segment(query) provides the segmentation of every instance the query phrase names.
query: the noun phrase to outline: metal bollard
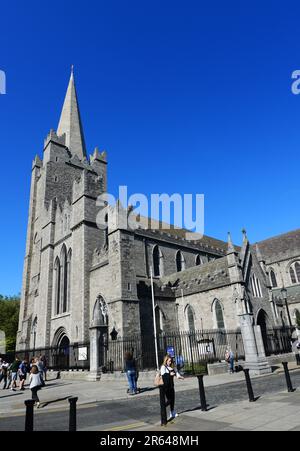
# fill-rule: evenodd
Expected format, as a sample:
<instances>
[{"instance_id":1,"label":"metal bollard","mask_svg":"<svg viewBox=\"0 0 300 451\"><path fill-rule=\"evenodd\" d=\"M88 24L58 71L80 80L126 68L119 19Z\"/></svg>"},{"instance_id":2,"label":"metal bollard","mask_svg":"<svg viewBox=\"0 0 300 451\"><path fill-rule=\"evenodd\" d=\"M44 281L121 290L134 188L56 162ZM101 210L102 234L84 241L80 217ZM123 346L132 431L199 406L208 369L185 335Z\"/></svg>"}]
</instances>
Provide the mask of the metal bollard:
<instances>
[{"instance_id":1,"label":"metal bollard","mask_svg":"<svg viewBox=\"0 0 300 451\"><path fill-rule=\"evenodd\" d=\"M163 385L160 385L159 387L160 397L160 401L161 419L161 426L165 426L167 423L167 416L166 405L165 390Z\"/></svg>"},{"instance_id":2,"label":"metal bollard","mask_svg":"<svg viewBox=\"0 0 300 451\"><path fill-rule=\"evenodd\" d=\"M33 414L34 406L35 401L31 399L29 400L25 400L24 403L26 407L25 427L25 432L32 432L33 430L34 418Z\"/></svg>"},{"instance_id":3,"label":"metal bollard","mask_svg":"<svg viewBox=\"0 0 300 451\"><path fill-rule=\"evenodd\" d=\"M70 405L69 418L69 431L72 432L76 431L77 430L76 413L76 404L78 400L78 397L72 397L68 400Z\"/></svg>"},{"instance_id":4,"label":"metal bollard","mask_svg":"<svg viewBox=\"0 0 300 451\"><path fill-rule=\"evenodd\" d=\"M206 399L204 386L203 379L204 376L202 375L197 375L198 380L200 397L201 409L202 411L206 411L208 410L207 407Z\"/></svg>"},{"instance_id":5,"label":"metal bollard","mask_svg":"<svg viewBox=\"0 0 300 451\"><path fill-rule=\"evenodd\" d=\"M288 368L288 362L282 362L282 364L284 368L285 375L288 391L289 392L294 392L295 390L293 388Z\"/></svg>"},{"instance_id":6,"label":"metal bollard","mask_svg":"<svg viewBox=\"0 0 300 451\"><path fill-rule=\"evenodd\" d=\"M243 369L245 376L247 387L249 399L249 402L255 402L255 398L254 395L251 381L249 373L249 369Z\"/></svg>"}]
</instances>

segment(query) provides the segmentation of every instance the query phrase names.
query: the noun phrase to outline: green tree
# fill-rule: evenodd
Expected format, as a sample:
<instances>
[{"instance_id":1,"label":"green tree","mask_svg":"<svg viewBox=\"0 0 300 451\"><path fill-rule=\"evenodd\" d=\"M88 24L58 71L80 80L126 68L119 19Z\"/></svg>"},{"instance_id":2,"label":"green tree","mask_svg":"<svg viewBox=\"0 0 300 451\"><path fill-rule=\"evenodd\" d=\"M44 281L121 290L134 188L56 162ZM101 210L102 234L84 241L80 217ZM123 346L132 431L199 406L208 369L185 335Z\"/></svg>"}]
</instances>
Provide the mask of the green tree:
<instances>
[{"instance_id":1,"label":"green tree","mask_svg":"<svg viewBox=\"0 0 300 451\"><path fill-rule=\"evenodd\" d=\"M6 352L12 352L15 350L16 342L16 337L18 328L18 324L20 304L20 296L14 296L8 297L0 295L0 331L4 331L5 335Z\"/></svg>"}]
</instances>

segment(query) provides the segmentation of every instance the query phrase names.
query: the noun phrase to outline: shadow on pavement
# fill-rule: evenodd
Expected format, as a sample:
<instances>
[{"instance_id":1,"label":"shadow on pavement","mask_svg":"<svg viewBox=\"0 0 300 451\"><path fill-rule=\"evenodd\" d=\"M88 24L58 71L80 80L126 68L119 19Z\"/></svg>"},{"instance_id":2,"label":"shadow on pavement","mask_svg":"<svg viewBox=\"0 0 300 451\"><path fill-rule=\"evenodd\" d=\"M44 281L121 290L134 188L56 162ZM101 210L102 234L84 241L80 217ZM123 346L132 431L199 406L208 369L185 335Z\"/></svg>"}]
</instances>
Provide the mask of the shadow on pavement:
<instances>
[{"instance_id":1,"label":"shadow on pavement","mask_svg":"<svg viewBox=\"0 0 300 451\"><path fill-rule=\"evenodd\" d=\"M73 385L69 382L64 382L66 383L46 383L45 387L43 387L43 389L55 387L60 387L69 385Z\"/></svg>"},{"instance_id":2,"label":"shadow on pavement","mask_svg":"<svg viewBox=\"0 0 300 451\"><path fill-rule=\"evenodd\" d=\"M42 402L40 407L43 408L49 406L47 405L53 404L57 402L60 402L66 400L70 398L72 398L72 396L67 396L67 397L55 399L50 401L44 402Z\"/></svg>"},{"instance_id":3,"label":"shadow on pavement","mask_svg":"<svg viewBox=\"0 0 300 451\"><path fill-rule=\"evenodd\" d=\"M144 388L140 388L140 393L149 392L157 389L157 387L142 387Z\"/></svg>"},{"instance_id":4,"label":"shadow on pavement","mask_svg":"<svg viewBox=\"0 0 300 451\"><path fill-rule=\"evenodd\" d=\"M23 395L25 393L21 392L14 392L9 394L8 394L4 396L0 396L0 400L1 399L7 398L19 395Z\"/></svg>"}]
</instances>

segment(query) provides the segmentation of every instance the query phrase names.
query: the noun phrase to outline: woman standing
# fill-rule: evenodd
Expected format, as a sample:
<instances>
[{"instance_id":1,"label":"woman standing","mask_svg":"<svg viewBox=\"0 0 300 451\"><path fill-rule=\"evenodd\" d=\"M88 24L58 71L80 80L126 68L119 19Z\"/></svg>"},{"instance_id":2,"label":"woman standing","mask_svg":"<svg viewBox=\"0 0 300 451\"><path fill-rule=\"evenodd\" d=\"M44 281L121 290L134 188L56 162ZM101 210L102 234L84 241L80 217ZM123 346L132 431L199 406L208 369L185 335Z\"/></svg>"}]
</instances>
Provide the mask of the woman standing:
<instances>
[{"instance_id":1,"label":"woman standing","mask_svg":"<svg viewBox=\"0 0 300 451\"><path fill-rule=\"evenodd\" d=\"M133 358L133 354L130 352L126 352L125 355L125 371L127 375L129 386L129 392L132 396L133 395L137 393L137 371L135 359Z\"/></svg>"},{"instance_id":2,"label":"woman standing","mask_svg":"<svg viewBox=\"0 0 300 451\"><path fill-rule=\"evenodd\" d=\"M34 400L37 407L38 409L40 406L40 402L39 398L37 394L37 391L41 389L42 384L41 383L41 379L39 371L37 366L33 365L30 372L30 379L29 377L30 384L30 388L32 392L32 400Z\"/></svg>"},{"instance_id":3,"label":"woman standing","mask_svg":"<svg viewBox=\"0 0 300 451\"><path fill-rule=\"evenodd\" d=\"M230 347L227 347L225 354L225 360L229 365L229 373L232 374L234 373L234 355Z\"/></svg>"},{"instance_id":4,"label":"woman standing","mask_svg":"<svg viewBox=\"0 0 300 451\"><path fill-rule=\"evenodd\" d=\"M167 404L165 405L170 405L170 420L178 416L178 415L174 409L175 405L175 398L174 379L175 375L178 379L184 379L179 373L175 367L173 359L167 354L164 359L163 363L161 367L161 375L163 379L164 385L165 394L167 399Z\"/></svg>"}]
</instances>

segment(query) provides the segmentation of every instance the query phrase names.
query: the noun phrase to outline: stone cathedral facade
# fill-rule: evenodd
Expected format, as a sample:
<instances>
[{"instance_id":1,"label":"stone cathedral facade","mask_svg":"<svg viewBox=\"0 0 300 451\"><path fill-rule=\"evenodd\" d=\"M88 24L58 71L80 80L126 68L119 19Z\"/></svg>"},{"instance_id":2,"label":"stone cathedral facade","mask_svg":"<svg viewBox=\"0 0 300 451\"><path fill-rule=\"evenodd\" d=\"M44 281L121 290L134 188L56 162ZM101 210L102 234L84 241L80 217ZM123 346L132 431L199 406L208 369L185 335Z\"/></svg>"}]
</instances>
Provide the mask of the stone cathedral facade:
<instances>
[{"instance_id":1,"label":"stone cathedral facade","mask_svg":"<svg viewBox=\"0 0 300 451\"><path fill-rule=\"evenodd\" d=\"M147 228L147 221L136 230L123 229L118 208L108 208L108 230L102 230L97 227L96 218L99 208L96 204L97 197L107 191L107 155L96 148L91 157L87 156L73 73L72 72L57 131L51 130L44 142L43 159L36 155L32 167L30 201L17 350L35 349L77 343L91 342L91 360L97 351L97 342L103 331L117 333L119 337L150 333L153 329L150 271L152 267L154 276L155 314L158 331L205 329L236 329L240 327L240 315L251 314L254 323L264 329L269 326L294 323L300 310L300 230L295 231L254 244L250 243L244 230L240 246L235 246L229 235L225 242L205 236L200 241L187 241L183 230L174 228L155 230ZM282 297L282 287L287 288L287 297Z\"/></svg>"}]
</instances>

